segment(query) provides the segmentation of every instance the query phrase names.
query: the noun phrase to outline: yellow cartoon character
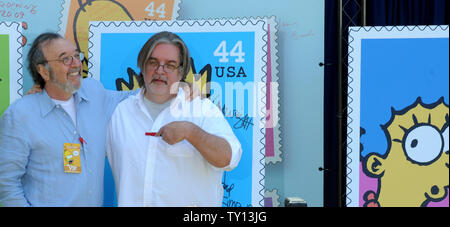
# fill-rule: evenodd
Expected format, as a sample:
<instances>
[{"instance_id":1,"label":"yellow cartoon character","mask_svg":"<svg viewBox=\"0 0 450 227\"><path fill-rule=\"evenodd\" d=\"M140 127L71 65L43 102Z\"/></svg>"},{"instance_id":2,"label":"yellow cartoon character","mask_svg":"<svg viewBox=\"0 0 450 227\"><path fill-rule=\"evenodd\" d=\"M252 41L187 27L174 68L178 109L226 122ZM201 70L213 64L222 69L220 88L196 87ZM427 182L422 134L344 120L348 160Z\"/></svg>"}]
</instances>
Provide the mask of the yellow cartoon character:
<instances>
[{"instance_id":1,"label":"yellow cartoon character","mask_svg":"<svg viewBox=\"0 0 450 227\"><path fill-rule=\"evenodd\" d=\"M189 71L187 75L186 74L185 82L190 83L193 87L194 92L198 92L204 97L209 97L211 93L211 83L210 85L211 79L211 75L212 69L210 64L206 64L198 73L195 67L194 60L195 59L191 58L191 66Z\"/></svg>"},{"instance_id":2,"label":"yellow cartoon character","mask_svg":"<svg viewBox=\"0 0 450 227\"><path fill-rule=\"evenodd\" d=\"M388 146L386 154L382 155L376 154L369 154L364 158L363 167L366 174L372 177L378 178L378 191L373 200L380 206L426 206L430 202L438 202L447 197L447 191L449 184L449 134L448 130L449 122L449 109L448 104L444 104L444 97L432 104L424 104L420 97L412 104L399 112L392 109L392 115L390 121L385 125L381 125L384 131L388 142Z\"/></svg>"},{"instance_id":3,"label":"yellow cartoon character","mask_svg":"<svg viewBox=\"0 0 450 227\"><path fill-rule=\"evenodd\" d=\"M64 146L64 157L63 155L64 161L64 171L67 173L81 173L80 152L80 144L75 144L65 143Z\"/></svg>"},{"instance_id":4,"label":"yellow cartoon character","mask_svg":"<svg viewBox=\"0 0 450 227\"><path fill-rule=\"evenodd\" d=\"M83 77L87 77L88 64L87 60L88 56L89 22L92 21L128 21L133 20L133 18L126 8L120 3L114 0L84 0L86 1L79 0L78 2L72 1L72 7L77 7L76 4L78 4L78 8L73 16L73 22L68 25L69 27L67 31L66 36L69 40L73 40L77 47L84 53L85 59L82 59L83 67Z\"/></svg>"},{"instance_id":5,"label":"yellow cartoon character","mask_svg":"<svg viewBox=\"0 0 450 227\"><path fill-rule=\"evenodd\" d=\"M68 168L66 169L71 169L74 162L74 160L73 155L71 151L65 150L64 153L64 160L65 166L64 164L65 169Z\"/></svg>"}]
</instances>

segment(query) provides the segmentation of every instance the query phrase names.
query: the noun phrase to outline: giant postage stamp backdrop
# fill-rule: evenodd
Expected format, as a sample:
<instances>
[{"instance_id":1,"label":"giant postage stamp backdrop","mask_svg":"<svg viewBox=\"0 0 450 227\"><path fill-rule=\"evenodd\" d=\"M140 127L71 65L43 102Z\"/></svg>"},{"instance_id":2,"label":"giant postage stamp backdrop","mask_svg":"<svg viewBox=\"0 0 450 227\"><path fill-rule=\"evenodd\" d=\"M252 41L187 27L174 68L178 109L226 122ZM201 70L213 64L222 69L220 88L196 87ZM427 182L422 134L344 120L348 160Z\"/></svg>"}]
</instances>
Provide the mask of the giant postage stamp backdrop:
<instances>
[{"instance_id":1,"label":"giant postage stamp backdrop","mask_svg":"<svg viewBox=\"0 0 450 227\"><path fill-rule=\"evenodd\" d=\"M23 75L22 74L22 45L23 37L21 33L22 29L22 24L18 22L0 22L0 117L10 104L22 96Z\"/></svg>"},{"instance_id":2,"label":"giant postage stamp backdrop","mask_svg":"<svg viewBox=\"0 0 450 227\"><path fill-rule=\"evenodd\" d=\"M448 133L449 119L449 40L448 25L442 26L359 27L351 27L349 34L349 78L347 156L347 206L449 206L448 186L449 182L449 137Z\"/></svg>"},{"instance_id":3,"label":"giant postage stamp backdrop","mask_svg":"<svg viewBox=\"0 0 450 227\"><path fill-rule=\"evenodd\" d=\"M21 26L23 36L20 42L23 47L23 51L22 52L24 57L21 60L23 65L27 67L28 63L26 57L33 41L38 35L44 32L56 32L61 22L63 3L68 1L62 0L7 0L9 1L1 0L0 3L0 22L12 22L10 21L18 22ZM34 83L28 70L24 69L23 72L23 82L18 91L22 96Z\"/></svg>"},{"instance_id":4,"label":"giant postage stamp backdrop","mask_svg":"<svg viewBox=\"0 0 450 227\"><path fill-rule=\"evenodd\" d=\"M164 20L172 20L178 17L179 4L181 3L181 0L141 0L137 1L123 0L83 0L79 1L73 0L66 0L64 4L62 22L59 29L61 34L74 43L81 51L85 53L83 61L83 77L87 76L88 41L89 35L89 21L125 21Z\"/></svg>"},{"instance_id":5,"label":"giant postage stamp backdrop","mask_svg":"<svg viewBox=\"0 0 450 227\"><path fill-rule=\"evenodd\" d=\"M209 97L222 111L243 147L243 154L239 165L233 171L225 173L222 182L224 189L224 195L223 206L264 206L264 184L266 109L266 93L268 22L264 19L246 19L239 20L162 21L139 21L132 22L122 21L100 22L91 22L90 27L89 50L89 76L100 80L107 89L124 90L136 89L138 86L134 76L140 73L136 63L138 54L144 43L154 34L161 31L171 31L177 33L186 43L191 53L192 60L191 71L186 80L199 85L204 93L210 93ZM120 43L127 43L127 45L117 45Z\"/></svg>"}]
</instances>

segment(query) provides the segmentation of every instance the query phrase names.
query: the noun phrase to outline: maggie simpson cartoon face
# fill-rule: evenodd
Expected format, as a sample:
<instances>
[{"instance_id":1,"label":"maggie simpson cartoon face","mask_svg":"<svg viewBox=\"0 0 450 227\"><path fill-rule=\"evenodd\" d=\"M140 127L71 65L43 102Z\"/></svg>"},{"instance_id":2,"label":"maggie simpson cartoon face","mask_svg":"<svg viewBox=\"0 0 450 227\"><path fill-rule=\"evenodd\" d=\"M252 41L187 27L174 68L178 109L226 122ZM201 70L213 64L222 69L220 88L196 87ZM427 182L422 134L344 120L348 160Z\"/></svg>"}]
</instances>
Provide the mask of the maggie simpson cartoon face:
<instances>
[{"instance_id":1,"label":"maggie simpson cartoon face","mask_svg":"<svg viewBox=\"0 0 450 227\"><path fill-rule=\"evenodd\" d=\"M382 126L389 144L387 152L383 157L373 154L367 158L366 167L369 172L376 177L380 178L380 197L385 193L391 195L389 199L394 200L401 198L407 195L411 201L417 199L424 201L438 201L446 197L446 193L449 183L449 136L448 132L449 120L449 107L444 103L442 98L435 103L429 105L423 104L419 96L414 104L400 111L392 110L391 120L386 125ZM398 188L393 192L385 192L388 189ZM398 201L399 205L403 202Z\"/></svg>"}]
</instances>

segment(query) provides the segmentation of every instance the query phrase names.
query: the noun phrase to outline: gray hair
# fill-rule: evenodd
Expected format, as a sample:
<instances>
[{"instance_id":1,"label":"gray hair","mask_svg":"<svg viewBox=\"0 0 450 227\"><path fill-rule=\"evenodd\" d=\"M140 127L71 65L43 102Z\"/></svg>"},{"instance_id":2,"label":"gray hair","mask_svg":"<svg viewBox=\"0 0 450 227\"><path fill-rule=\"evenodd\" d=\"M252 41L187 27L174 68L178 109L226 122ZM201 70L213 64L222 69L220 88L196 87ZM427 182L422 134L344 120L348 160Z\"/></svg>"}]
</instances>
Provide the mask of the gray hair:
<instances>
[{"instance_id":1,"label":"gray hair","mask_svg":"<svg viewBox=\"0 0 450 227\"><path fill-rule=\"evenodd\" d=\"M182 78L181 81L185 81L184 80L188 73L190 68L190 54L188 48L184 42L179 36L174 33L166 31L164 31L156 34L151 37L144 45L141 49L138 56L137 61L137 65L141 71L140 76L136 77L138 78L139 85L141 88L144 84L143 76L142 72L145 71L145 64L149 59L151 54L156 46L161 43L165 43L172 44L178 47L180 54L180 62Z\"/></svg>"},{"instance_id":2,"label":"gray hair","mask_svg":"<svg viewBox=\"0 0 450 227\"><path fill-rule=\"evenodd\" d=\"M50 69L48 64L46 64L46 59L42 50L42 45L47 42L50 42L57 39L63 39L63 37L57 33L53 33L49 32L50 33L44 33L40 35L34 40L27 56L29 64L28 66L31 73L31 75L35 84L39 84L41 88L44 88L45 84L45 82L41 75L39 74L38 69L38 65L41 64L48 69Z\"/></svg>"}]
</instances>

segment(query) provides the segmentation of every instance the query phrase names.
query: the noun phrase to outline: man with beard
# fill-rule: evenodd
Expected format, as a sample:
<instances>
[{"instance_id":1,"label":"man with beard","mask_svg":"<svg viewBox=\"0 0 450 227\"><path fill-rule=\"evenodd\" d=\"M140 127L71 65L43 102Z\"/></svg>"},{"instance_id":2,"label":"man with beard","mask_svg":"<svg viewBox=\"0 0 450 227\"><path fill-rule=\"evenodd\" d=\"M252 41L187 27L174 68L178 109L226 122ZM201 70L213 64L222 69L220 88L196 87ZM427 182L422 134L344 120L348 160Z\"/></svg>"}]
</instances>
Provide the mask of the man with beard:
<instances>
[{"instance_id":1,"label":"man with beard","mask_svg":"<svg viewBox=\"0 0 450 227\"><path fill-rule=\"evenodd\" d=\"M108 122L117 104L134 92L122 92L105 90L99 82L93 79L82 79L81 72L82 68L80 52L71 42L54 33L44 33L36 38L28 54L29 66L34 82L42 88L43 92L28 95L10 105L3 115L0 124L0 203L4 206L101 206L103 202L103 183L105 156L105 135Z\"/></svg>"},{"instance_id":2,"label":"man with beard","mask_svg":"<svg viewBox=\"0 0 450 227\"><path fill-rule=\"evenodd\" d=\"M141 71L139 81L141 88L139 94L132 95L118 105L111 118L107 132L107 155L114 176L119 206L222 206L223 188L221 183L223 172L232 170L238 165L242 152L241 145L221 111L208 99L201 100L198 98L189 103L185 101L186 94L179 86L189 72L190 62L189 51L184 41L175 33L167 32L160 32L151 37L143 46L137 58L137 65Z\"/></svg>"}]
</instances>

